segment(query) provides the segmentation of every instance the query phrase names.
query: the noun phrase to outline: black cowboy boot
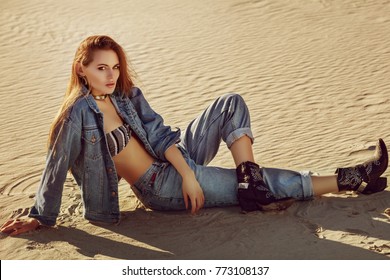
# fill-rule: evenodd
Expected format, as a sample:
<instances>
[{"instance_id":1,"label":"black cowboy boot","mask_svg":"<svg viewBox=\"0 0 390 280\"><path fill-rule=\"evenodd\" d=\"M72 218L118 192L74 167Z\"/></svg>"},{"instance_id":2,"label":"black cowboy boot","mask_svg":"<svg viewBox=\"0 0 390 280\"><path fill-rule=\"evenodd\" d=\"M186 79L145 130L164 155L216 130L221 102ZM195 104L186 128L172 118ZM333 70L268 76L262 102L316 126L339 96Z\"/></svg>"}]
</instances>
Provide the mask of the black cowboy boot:
<instances>
[{"instance_id":1,"label":"black cowboy boot","mask_svg":"<svg viewBox=\"0 0 390 280\"><path fill-rule=\"evenodd\" d=\"M387 177L379 177L384 173L388 166L388 154L386 146L383 140L379 138L373 159L366 162L353 167L342 168L338 168L336 171L339 191L343 191L347 190L358 191L364 194L369 194L379 192L384 190L387 186Z\"/></svg>"},{"instance_id":2,"label":"black cowboy boot","mask_svg":"<svg viewBox=\"0 0 390 280\"><path fill-rule=\"evenodd\" d=\"M278 199L274 195L269 189L265 183L261 175L259 165L252 162L246 161L248 162L241 163L236 169L237 176L239 185L238 188L238 200L242 210L245 212L248 212L258 210L266 211L279 210L283 210L291 206L295 199L290 198L286 198Z\"/></svg>"}]
</instances>

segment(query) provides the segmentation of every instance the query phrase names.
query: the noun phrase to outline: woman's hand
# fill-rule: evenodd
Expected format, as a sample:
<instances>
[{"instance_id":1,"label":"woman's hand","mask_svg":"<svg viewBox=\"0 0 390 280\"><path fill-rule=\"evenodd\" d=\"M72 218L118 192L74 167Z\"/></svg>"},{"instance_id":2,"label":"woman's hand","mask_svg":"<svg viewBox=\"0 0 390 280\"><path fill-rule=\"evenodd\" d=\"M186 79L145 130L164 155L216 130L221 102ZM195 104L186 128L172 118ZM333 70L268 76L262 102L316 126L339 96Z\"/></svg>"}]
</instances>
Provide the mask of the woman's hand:
<instances>
[{"instance_id":1,"label":"woman's hand","mask_svg":"<svg viewBox=\"0 0 390 280\"><path fill-rule=\"evenodd\" d=\"M33 230L37 229L40 224L39 221L33 218L23 218L19 219L13 219L9 220L1 226L0 231L4 233L11 235L9 236L14 236Z\"/></svg>"},{"instance_id":2,"label":"woman's hand","mask_svg":"<svg viewBox=\"0 0 390 280\"><path fill-rule=\"evenodd\" d=\"M165 151L165 155L166 159L171 163L182 177L182 191L186 208L187 210L189 205L188 199L190 199L191 205L191 213L193 214L200 210L203 207L205 198L202 190L198 181L197 180L193 170L189 166L185 160L183 156L179 150L175 145L173 145Z\"/></svg>"},{"instance_id":3,"label":"woman's hand","mask_svg":"<svg viewBox=\"0 0 390 280\"><path fill-rule=\"evenodd\" d=\"M200 186L194 174L192 173L183 177L182 191L186 208L187 210L189 205L188 199L190 200L191 204L191 213L193 214L200 210L203 207L205 198L204 197L203 191Z\"/></svg>"}]
</instances>

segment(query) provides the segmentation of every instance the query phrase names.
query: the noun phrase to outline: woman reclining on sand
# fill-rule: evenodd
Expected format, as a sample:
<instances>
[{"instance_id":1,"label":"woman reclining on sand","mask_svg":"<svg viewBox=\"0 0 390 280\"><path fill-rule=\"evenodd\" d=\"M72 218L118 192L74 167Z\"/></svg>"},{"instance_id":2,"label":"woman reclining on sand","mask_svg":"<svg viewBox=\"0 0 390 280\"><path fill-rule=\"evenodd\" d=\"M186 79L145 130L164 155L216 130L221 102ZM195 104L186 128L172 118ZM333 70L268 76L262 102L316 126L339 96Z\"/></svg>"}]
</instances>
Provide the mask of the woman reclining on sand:
<instances>
[{"instance_id":1,"label":"woman reclining on sand","mask_svg":"<svg viewBox=\"0 0 390 280\"><path fill-rule=\"evenodd\" d=\"M46 164L36 196L35 204L31 209L28 218L8 220L0 230L13 236L35 229L40 225L53 226L59 213L64 183L69 169L81 189L85 218L94 222L117 223L120 218L118 194L118 181L123 177L131 186L133 191L144 205L154 210L181 210L190 209L192 214L204 207L239 205L244 212L259 210L264 211L287 209L296 199L303 200L327 193L350 190L372 193L384 190L387 184L386 178L381 177L388 165L388 153L384 142L379 139L373 159L357 166L337 169L336 175L324 176L315 176L310 173L262 167L255 163L252 148L253 139L248 109L242 97L236 94L227 94L214 101L199 117L192 121L184 132L172 131L170 127L164 125L162 117L151 109L140 89L134 86L123 49L108 36L90 36L83 41L75 54L70 80L62 106L51 127L49 138L49 146ZM236 169L230 169L206 166L217 153L221 139L226 143L234 159Z\"/></svg>"}]
</instances>

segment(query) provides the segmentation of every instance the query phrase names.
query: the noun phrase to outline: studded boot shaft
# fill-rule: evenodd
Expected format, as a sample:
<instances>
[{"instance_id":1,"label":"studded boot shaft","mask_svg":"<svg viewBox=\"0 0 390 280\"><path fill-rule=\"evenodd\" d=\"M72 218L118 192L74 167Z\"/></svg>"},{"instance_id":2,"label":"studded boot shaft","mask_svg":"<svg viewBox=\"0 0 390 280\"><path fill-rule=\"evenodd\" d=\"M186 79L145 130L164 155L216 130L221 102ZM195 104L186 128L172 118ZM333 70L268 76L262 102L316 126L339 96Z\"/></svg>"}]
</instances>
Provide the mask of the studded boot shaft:
<instances>
[{"instance_id":1,"label":"studded boot shaft","mask_svg":"<svg viewBox=\"0 0 390 280\"><path fill-rule=\"evenodd\" d=\"M236 170L238 182L238 199L241 207L244 212L248 212L258 210L266 211L277 210L282 210L288 208L292 204L294 200L290 198L276 198L274 194L270 191L268 187L262 178L259 165L249 161L240 164Z\"/></svg>"},{"instance_id":2,"label":"studded boot shaft","mask_svg":"<svg viewBox=\"0 0 390 280\"><path fill-rule=\"evenodd\" d=\"M383 140L379 138L373 159L366 162L353 167L339 168L336 170L337 176L338 187L340 191L349 190L357 191L358 190L363 193L366 194L378 192L384 190L387 186L387 178L380 176L384 173L388 166L388 154L386 146Z\"/></svg>"}]
</instances>

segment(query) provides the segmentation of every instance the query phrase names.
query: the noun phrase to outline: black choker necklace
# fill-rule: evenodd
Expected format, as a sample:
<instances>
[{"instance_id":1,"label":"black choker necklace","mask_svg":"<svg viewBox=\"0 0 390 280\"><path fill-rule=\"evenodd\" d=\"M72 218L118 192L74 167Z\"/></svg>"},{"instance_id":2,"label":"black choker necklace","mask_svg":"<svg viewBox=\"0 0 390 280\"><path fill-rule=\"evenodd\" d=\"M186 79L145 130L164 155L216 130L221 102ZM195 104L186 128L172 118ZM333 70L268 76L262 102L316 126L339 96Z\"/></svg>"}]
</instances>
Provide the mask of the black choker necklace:
<instances>
[{"instance_id":1,"label":"black choker necklace","mask_svg":"<svg viewBox=\"0 0 390 280\"><path fill-rule=\"evenodd\" d=\"M103 95L95 95L97 96L93 95L92 95L95 100L105 100L109 95L110 94L105 94Z\"/></svg>"}]
</instances>

